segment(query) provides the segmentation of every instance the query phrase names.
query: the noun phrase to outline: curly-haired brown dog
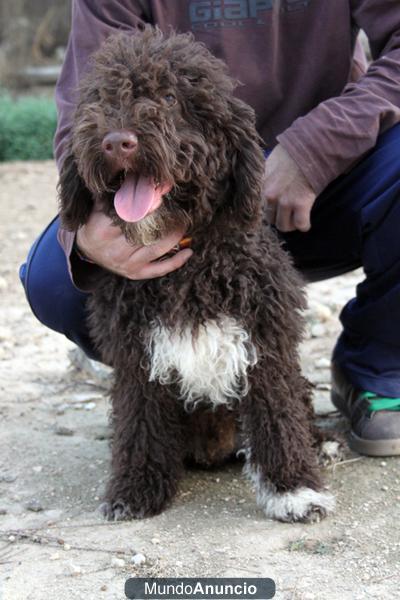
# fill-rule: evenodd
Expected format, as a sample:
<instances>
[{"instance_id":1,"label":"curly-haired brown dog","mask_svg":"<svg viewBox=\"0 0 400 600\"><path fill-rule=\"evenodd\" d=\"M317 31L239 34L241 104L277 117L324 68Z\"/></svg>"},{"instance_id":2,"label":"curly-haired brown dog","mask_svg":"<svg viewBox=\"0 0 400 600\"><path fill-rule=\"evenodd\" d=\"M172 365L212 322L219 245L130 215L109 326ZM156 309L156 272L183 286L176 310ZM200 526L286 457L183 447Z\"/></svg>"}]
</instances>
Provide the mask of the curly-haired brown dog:
<instances>
[{"instance_id":1,"label":"curly-haired brown dog","mask_svg":"<svg viewBox=\"0 0 400 600\"><path fill-rule=\"evenodd\" d=\"M87 220L95 197L133 243L150 244L179 223L185 226L193 240L194 255L183 268L159 279L136 282L105 272L89 301L91 331L105 362L114 366L115 382L112 394L112 419L114 430L111 479L106 492L106 515L110 518L142 517L160 512L175 494L194 431L198 406L213 406L224 424L227 407L238 416L245 441L246 471L255 485L258 501L268 517L289 521L308 521L325 515L334 505L332 496L323 491L316 454L309 386L301 376L297 350L303 324L300 312L305 303L300 280L272 230L262 223L261 187L265 162L251 109L233 96L235 83L227 74L225 65L188 34L164 36L159 30L148 28L134 35L120 34L109 39L94 57L92 67L82 84L70 148L60 179L61 217L65 227L75 230ZM196 436L205 429L199 425Z\"/></svg>"}]
</instances>

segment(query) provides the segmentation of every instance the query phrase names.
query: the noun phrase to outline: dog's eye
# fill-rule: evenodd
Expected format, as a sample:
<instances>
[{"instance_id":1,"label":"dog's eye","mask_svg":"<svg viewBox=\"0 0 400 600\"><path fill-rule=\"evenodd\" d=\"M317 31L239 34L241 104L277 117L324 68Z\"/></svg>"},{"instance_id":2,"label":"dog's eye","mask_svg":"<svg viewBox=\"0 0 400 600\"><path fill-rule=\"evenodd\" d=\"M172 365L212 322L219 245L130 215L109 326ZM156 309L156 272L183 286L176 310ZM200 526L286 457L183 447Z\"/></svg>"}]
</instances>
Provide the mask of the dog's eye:
<instances>
[{"instance_id":1,"label":"dog's eye","mask_svg":"<svg viewBox=\"0 0 400 600\"><path fill-rule=\"evenodd\" d=\"M173 94L169 93L165 95L164 96L164 100L168 106L173 106L177 103L177 99L176 98Z\"/></svg>"}]
</instances>

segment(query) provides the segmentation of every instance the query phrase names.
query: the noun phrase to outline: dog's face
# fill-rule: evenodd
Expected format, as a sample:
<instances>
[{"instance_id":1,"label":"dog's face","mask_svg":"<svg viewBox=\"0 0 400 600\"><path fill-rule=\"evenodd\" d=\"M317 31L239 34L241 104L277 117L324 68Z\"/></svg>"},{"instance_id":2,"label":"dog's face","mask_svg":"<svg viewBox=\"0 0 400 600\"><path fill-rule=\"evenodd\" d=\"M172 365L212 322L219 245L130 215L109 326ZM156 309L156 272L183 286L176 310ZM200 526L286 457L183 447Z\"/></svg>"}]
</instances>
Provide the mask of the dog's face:
<instances>
[{"instance_id":1,"label":"dog's face","mask_svg":"<svg viewBox=\"0 0 400 600\"><path fill-rule=\"evenodd\" d=\"M158 30L148 27L143 32L133 35L119 34L108 39L94 56L92 65L80 88L80 98L74 121L69 153L65 160L60 181L61 215L64 226L75 230L86 221L95 200L100 203L103 209L123 230L127 238L136 243L151 243L179 224L192 231L208 226L216 215L222 212L239 223L252 222L258 215L263 158L254 124L253 111L233 96L235 84L227 74L225 65L211 55L203 45L195 42L190 34L165 36Z\"/></svg>"}]
</instances>

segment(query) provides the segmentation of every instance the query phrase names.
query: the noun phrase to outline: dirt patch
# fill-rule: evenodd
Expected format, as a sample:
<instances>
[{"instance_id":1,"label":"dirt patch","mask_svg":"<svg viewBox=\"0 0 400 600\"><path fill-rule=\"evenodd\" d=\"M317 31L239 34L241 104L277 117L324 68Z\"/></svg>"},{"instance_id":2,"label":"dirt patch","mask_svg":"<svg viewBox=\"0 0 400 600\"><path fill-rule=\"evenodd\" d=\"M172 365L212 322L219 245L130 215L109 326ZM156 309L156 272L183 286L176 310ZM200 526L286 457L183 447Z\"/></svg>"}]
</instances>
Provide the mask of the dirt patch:
<instances>
[{"instance_id":1,"label":"dirt patch","mask_svg":"<svg viewBox=\"0 0 400 600\"><path fill-rule=\"evenodd\" d=\"M289 525L266 520L255 504L252 491L242 477L240 464L213 471L189 471L173 506L159 517L128 523L106 524L96 511L107 477L109 457L107 422L108 401L104 389L91 378L72 369L68 354L73 344L42 327L30 312L16 274L32 241L56 212L56 173L53 163L0 164L0 245L0 600L90 599L122 600L124 581L129 575L192 576L266 576L277 581L277 599L353 600L367 598L396 598L399 591L398 567L400 556L400 486L399 459L364 459L348 452L344 463L326 469L326 480L337 497L337 513L321 523ZM344 433L347 424L334 412L329 400L329 358L339 327L337 317L341 306L352 294L360 272L309 287L310 303L308 337L302 348L304 371L316 385L315 400L321 424Z\"/></svg>"}]
</instances>

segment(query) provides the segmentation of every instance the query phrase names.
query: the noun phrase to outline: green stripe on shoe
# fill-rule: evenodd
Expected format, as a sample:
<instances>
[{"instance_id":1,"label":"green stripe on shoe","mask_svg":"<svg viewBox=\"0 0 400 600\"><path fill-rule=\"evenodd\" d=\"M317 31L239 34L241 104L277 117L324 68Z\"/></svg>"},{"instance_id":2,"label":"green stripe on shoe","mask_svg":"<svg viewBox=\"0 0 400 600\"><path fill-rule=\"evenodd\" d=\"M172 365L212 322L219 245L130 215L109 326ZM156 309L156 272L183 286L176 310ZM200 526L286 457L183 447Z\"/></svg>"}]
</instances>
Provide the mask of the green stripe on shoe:
<instances>
[{"instance_id":1,"label":"green stripe on shoe","mask_svg":"<svg viewBox=\"0 0 400 600\"><path fill-rule=\"evenodd\" d=\"M400 411L400 398L391 398L381 397L374 393L366 391L362 393L361 398L366 400L370 403L368 408L369 412L374 412L383 410L392 411Z\"/></svg>"}]
</instances>

